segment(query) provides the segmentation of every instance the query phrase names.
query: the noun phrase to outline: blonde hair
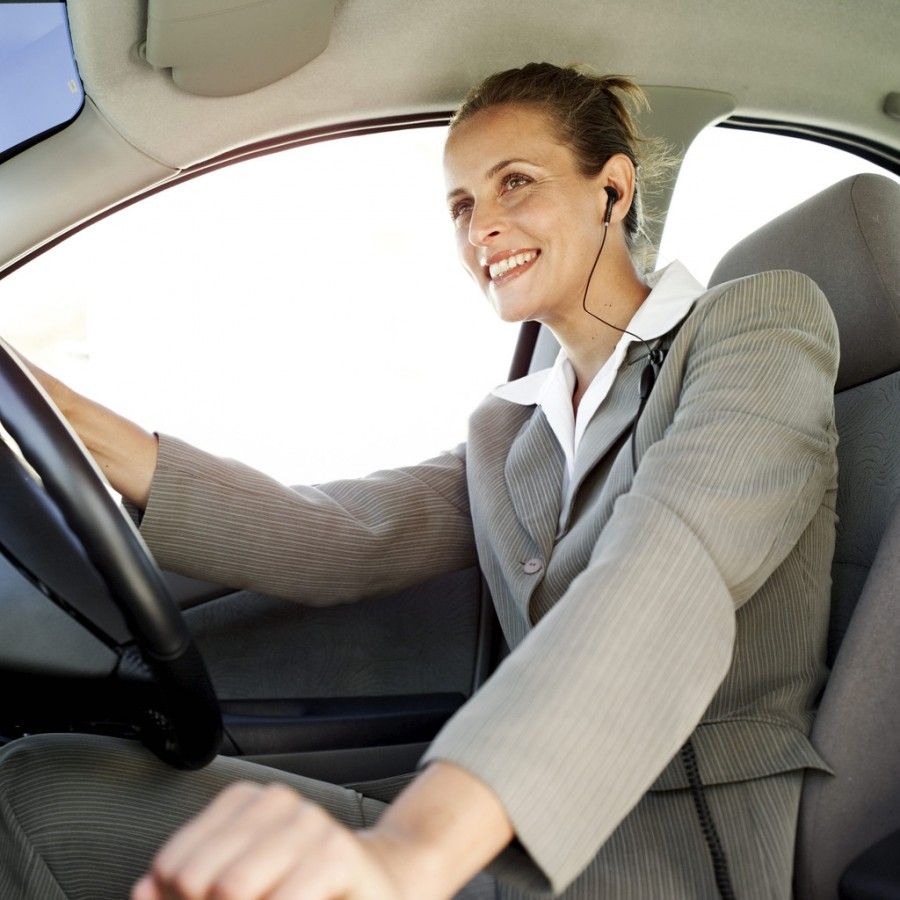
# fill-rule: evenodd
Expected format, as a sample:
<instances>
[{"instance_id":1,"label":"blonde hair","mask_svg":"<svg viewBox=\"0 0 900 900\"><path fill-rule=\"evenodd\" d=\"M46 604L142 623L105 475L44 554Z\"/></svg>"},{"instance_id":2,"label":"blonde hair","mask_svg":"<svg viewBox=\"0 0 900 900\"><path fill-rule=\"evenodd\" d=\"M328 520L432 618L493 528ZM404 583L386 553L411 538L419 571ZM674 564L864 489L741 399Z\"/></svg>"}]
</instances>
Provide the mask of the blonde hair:
<instances>
[{"instance_id":1,"label":"blonde hair","mask_svg":"<svg viewBox=\"0 0 900 900\"><path fill-rule=\"evenodd\" d=\"M556 127L560 141L572 150L582 174L589 177L597 174L613 154L623 153L632 161L636 171L634 199L623 223L627 247L633 258L642 263L650 250L650 238L646 229L649 219L644 212L647 193L679 162L663 139L643 137L634 121L634 111L650 107L644 91L629 78L618 75L598 75L577 66L561 67L544 62L498 72L488 77L469 91L450 123L451 130L484 109L503 104L528 105L541 109Z\"/></svg>"}]
</instances>

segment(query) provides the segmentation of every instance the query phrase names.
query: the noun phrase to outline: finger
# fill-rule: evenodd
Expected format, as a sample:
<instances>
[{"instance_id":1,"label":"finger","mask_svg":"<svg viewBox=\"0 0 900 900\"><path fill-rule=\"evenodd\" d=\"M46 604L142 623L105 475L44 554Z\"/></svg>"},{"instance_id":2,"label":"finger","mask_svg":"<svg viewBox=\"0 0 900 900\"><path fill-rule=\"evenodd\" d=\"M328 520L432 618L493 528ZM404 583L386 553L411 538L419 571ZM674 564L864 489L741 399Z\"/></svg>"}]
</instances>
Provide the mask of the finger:
<instances>
[{"instance_id":1,"label":"finger","mask_svg":"<svg viewBox=\"0 0 900 900\"><path fill-rule=\"evenodd\" d=\"M155 881L152 876L146 875L138 882L132 888L130 900L165 900L157 887Z\"/></svg>"},{"instance_id":2,"label":"finger","mask_svg":"<svg viewBox=\"0 0 900 900\"><path fill-rule=\"evenodd\" d=\"M160 883L170 878L184 860L188 858L203 841L222 827L223 823L249 805L262 788L258 785L242 782L231 785L220 793L207 807L170 837L157 853L151 864L151 873Z\"/></svg>"},{"instance_id":3,"label":"finger","mask_svg":"<svg viewBox=\"0 0 900 900\"><path fill-rule=\"evenodd\" d=\"M317 858L317 850L332 829L341 828L325 811L310 802L297 810L291 820L258 835L256 840L220 874L211 887L210 896L214 898L248 898L267 897L306 857Z\"/></svg>"},{"instance_id":4,"label":"finger","mask_svg":"<svg viewBox=\"0 0 900 900\"><path fill-rule=\"evenodd\" d=\"M272 784L256 792L245 805L236 807L223 803L217 816L210 815L202 830L200 839L182 846L180 855L169 860L163 858L153 869L154 876L166 886L170 885L186 898L205 897L211 886L229 866L262 836L281 828L295 817L298 807L305 802L292 790L284 785Z\"/></svg>"}]
</instances>

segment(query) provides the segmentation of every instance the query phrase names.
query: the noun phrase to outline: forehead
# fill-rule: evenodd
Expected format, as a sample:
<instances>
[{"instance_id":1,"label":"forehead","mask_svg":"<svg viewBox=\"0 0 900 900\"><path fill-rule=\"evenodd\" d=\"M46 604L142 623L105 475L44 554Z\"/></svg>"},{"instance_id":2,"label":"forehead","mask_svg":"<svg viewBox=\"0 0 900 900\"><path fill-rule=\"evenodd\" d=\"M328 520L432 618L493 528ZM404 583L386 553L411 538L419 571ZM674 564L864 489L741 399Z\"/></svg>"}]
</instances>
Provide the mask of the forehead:
<instances>
[{"instance_id":1,"label":"forehead","mask_svg":"<svg viewBox=\"0 0 900 900\"><path fill-rule=\"evenodd\" d=\"M478 112L455 127L446 141L444 152L444 169L448 188L466 187L482 179L492 166L505 159L524 159L539 165L560 165L573 162L568 146L561 143L554 130L554 124L546 113L534 107L515 105L498 105Z\"/></svg>"}]
</instances>

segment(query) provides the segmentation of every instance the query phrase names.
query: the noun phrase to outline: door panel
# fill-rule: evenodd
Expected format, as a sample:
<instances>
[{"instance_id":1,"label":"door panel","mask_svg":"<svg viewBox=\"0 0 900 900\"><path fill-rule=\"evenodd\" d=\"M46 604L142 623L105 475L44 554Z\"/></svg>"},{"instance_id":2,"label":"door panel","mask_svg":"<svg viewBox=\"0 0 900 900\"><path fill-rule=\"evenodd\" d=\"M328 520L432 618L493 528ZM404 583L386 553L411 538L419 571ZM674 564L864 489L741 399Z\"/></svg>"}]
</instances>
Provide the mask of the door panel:
<instances>
[{"instance_id":1,"label":"door panel","mask_svg":"<svg viewBox=\"0 0 900 900\"><path fill-rule=\"evenodd\" d=\"M315 777L342 781L381 778L408 770L443 724L485 678L493 664L496 633L492 606L477 567L442 576L385 598L332 607L312 607L248 592L236 592L200 601L182 586L180 601L222 703L228 737L224 751ZM198 585L197 594L215 594L208 586Z\"/></svg>"}]
</instances>

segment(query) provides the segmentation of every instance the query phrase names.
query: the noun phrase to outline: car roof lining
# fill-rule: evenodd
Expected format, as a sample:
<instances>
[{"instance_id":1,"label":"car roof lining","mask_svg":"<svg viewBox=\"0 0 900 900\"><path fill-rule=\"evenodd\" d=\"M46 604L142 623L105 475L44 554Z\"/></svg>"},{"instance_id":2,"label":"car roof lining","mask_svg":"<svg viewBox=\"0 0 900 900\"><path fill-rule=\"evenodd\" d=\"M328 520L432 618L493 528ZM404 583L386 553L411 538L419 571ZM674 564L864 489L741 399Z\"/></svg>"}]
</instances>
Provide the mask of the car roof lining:
<instances>
[{"instance_id":1,"label":"car roof lining","mask_svg":"<svg viewBox=\"0 0 900 900\"><path fill-rule=\"evenodd\" d=\"M251 93L228 97L199 97L177 88L168 69L153 70L138 51L146 35L146 0L68 0L73 43L86 90L110 124L143 153L169 167L180 169L256 139L349 120L453 108L470 85L489 72L543 58L556 63L584 62L602 71L628 74L640 83L709 89L731 94L741 115L822 122L898 147L897 124L880 109L885 95L897 87L892 66L899 40L894 0L794 0L789 5L777 0L719 0L712 16L707 0L681 0L677 17L666 0L647 0L641 3L508 0L500 5L463 0L451 4L437 0L345 0L337 6L328 49L298 71Z\"/></svg>"}]
</instances>

